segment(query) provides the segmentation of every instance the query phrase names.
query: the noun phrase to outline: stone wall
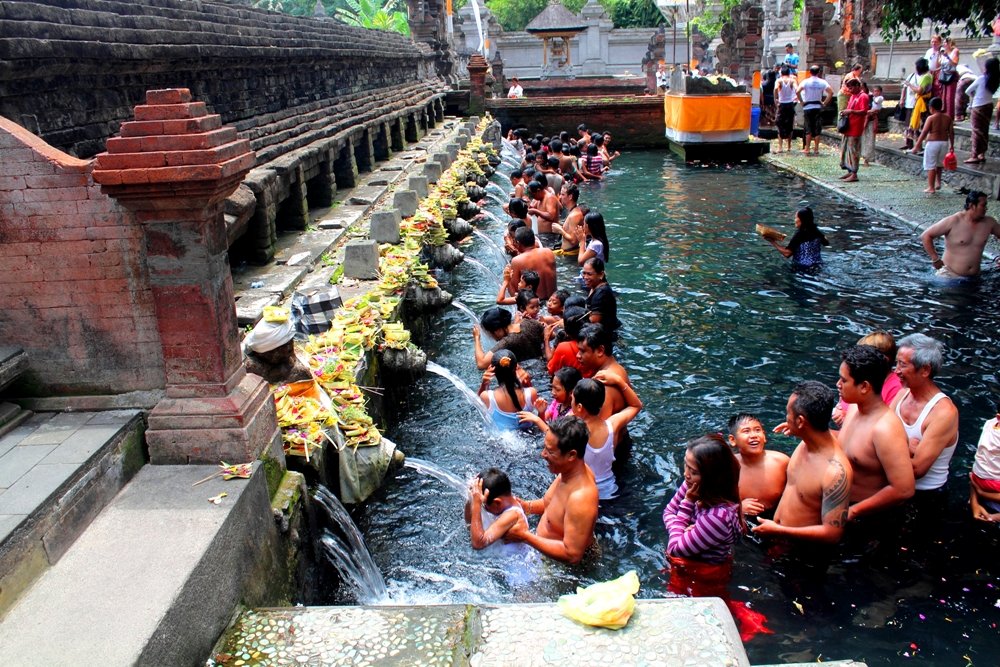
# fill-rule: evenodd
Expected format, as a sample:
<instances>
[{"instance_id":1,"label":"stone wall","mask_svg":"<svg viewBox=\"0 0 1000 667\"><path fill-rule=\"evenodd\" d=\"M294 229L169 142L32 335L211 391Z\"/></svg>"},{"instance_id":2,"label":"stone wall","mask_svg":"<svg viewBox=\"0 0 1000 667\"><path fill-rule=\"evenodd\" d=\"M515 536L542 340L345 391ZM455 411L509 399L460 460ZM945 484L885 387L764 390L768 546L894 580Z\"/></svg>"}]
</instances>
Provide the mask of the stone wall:
<instances>
[{"instance_id":1,"label":"stone wall","mask_svg":"<svg viewBox=\"0 0 1000 667\"><path fill-rule=\"evenodd\" d=\"M625 96L605 98L536 98L516 100L500 99L487 100L487 110L499 120L505 133L512 128L526 127L531 134L539 133L550 134L565 130L573 132L579 124L584 123L591 129L610 132L613 138L613 148L666 148L669 144L665 136L664 113L664 101L662 95L646 96Z\"/></svg>"},{"instance_id":2,"label":"stone wall","mask_svg":"<svg viewBox=\"0 0 1000 667\"><path fill-rule=\"evenodd\" d=\"M132 179L145 179L181 164L196 177L216 159L207 138L184 136L192 132L224 134L254 168L224 204L225 234L253 260L266 261L273 255L277 229L305 228L309 206L329 204L336 189L353 186L357 172L378 169L376 163L420 136L443 117L444 84L435 77L435 51L399 35L347 27L327 19L296 18L224 2L169 0L43 0L0 3L0 234L0 341L26 349L30 371L16 390L20 396L89 395L87 406L151 406L162 396L173 366L164 362L164 337L201 332L189 308L163 312L150 280L152 257L169 256L193 271L226 265L225 237L214 235L211 261L196 248L145 239L139 219L95 186L93 156L120 132L105 168L121 170ZM148 89L194 90L196 113L178 117L154 103L143 106ZM176 185L177 206L188 200L188 191ZM185 346L169 342L171 351Z\"/></svg>"},{"instance_id":3,"label":"stone wall","mask_svg":"<svg viewBox=\"0 0 1000 667\"><path fill-rule=\"evenodd\" d=\"M351 28L332 20L294 17L223 2L191 2L184 0L38 0L0 3L0 114L22 125L52 145L76 157L95 156L150 89L187 87L227 124L319 100L389 88L433 76L433 53L396 34Z\"/></svg>"},{"instance_id":4,"label":"stone wall","mask_svg":"<svg viewBox=\"0 0 1000 667\"><path fill-rule=\"evenodd\" d=\"M139 394L163 387L163 363L152 295L146 276L143 234L131 215L102 193L92 179L93 162L76 159L54 149L10 121L0 118L0 315L0 340L27 350L30 368L17 390L21 395L70 394ZM128 403L149 403L138 395Z\"/></svg>"},{"instance_id":5,"label":"stone wall","mask_svg":"<svg viewBox=\"0 0 1000 667\"><path fill-rule=\"evenodd\" d=\"M393 33L352 28L330 19L293 17L225 2L190 2L183 0L41 0L0 3L0 113L72 156L89 157L101 152L149 89L185 88L248 141L257 153L257 167L227 205L228 235L240 258L263 263L273 257L278 230L305 228L309 207L328 205L336 188L353 186L352 170L364 169L394 146L400 149L404 134L416 135L444 113L440 100L446 87L437 76L440 55L432 47Z\"/></svg>"}]
</instances>

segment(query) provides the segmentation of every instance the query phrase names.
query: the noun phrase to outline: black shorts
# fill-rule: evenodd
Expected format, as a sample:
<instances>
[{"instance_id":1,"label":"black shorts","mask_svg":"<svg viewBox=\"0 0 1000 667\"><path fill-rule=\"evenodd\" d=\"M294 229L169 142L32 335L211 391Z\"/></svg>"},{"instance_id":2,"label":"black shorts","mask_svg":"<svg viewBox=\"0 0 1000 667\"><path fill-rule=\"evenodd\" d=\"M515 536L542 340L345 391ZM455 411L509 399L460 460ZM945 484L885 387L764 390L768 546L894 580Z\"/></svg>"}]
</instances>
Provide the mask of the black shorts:
<instances>
[{"instance_id":1,"label":"black shorts","mask_svg":"<svg viewBox=\"0 0 1000 667\"><path fill-rule=\"evenodd\" d=\"M780 137L784 139L790 139L792 136L795 113L795 101L788 103L780 103L779 108L777 122L777 129Z\"/></svg>"},{"instance_id":2,"label":"black shorts","mask_svg":"<svg viewBox=\"0 0 1000 667\"><path fill-rule=\"evenodd\" d=\"M813 137L819 137L822 131L822 119L821 121L822 108L813 108L804 110L804 125L805 133Z\"/></svg>"}]
</instances>

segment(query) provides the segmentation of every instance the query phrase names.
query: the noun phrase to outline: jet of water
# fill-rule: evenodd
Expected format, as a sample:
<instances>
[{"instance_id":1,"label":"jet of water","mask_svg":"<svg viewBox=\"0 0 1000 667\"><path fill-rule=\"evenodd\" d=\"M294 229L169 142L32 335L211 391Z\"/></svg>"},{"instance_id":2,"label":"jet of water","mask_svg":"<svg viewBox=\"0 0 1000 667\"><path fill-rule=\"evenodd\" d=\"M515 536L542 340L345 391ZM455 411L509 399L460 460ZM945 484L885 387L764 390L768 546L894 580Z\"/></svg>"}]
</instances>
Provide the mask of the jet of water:
<instances>
[{"instance_id":1,"label":"jet of water","mask_svg":"<svg viewBox=\"0 0 1000 667\"><path fill-rule=\"evenodd\" d=\"M489 210L483 209L481 212L481 214L495 222L503 225L503 221L495 214Z\"/></svg>"},{"instance_id":2,"label":"jet of water","mask_svg":"<svg viewBox=\"0 0 1000 667\"><path fill-rule=\"evenodd\" d=\"M443 367L432 361L428 361L426 368L427 371L445 378L451 382L461 393L464 398L476 409L486 425L493 427L493 422L486 407L483 403L478 394L474 391L460 378L448 369Z\"/></svg>"},{"instance_id":3,"label":"jet of water","mask_svg":"<svg viewBox=\"0 0 1000 667\"><path fill-rule=\"evenodd\" d=\"M419 473L433 477L440 481L453 490L464 496L468 496L468 484L453 474L428 461L416 458L408 457L404 463L404 467L412 469Z\"/></svg>"},{"instance_id":4,"label":"jet of water","mask_svg":"<svg viewBox=\"0 0 1000 667\"><path fill-rule=\"evenodd\" d=\"M487 244L493 248L500 258L503 264L506 265L508 261L508 257L502 248L491 238L480 230L474 228L473 234L483 239Z\"/></svg>"},{"instance_id":5,"label":"jet of water","mask_svg":"<svg viewBox=\"0 0 1000 667\"><path fill-rule=\"evenodd\" d=\"M503 278L494 271L478 260L469 256L465 256L464 261L470 265L478 269L493 280L495 285L499 285Z\"/></svg>"},{"instance_id":6,"label":"jet of water","mask_svg":"<svg viewBox=\"0 0 1000 667\"><path fill-rule=\"evenodd\" d=\"M356 591L359 603L366 604L378 603L387 597L387 589L380 570L374 562L361 534L348 513L337 497L321 484L312 495L317 504L324 512L332 529L324 530L320 540L323 553L339 572L347 584Z\"/></svg>"}]
</instances>

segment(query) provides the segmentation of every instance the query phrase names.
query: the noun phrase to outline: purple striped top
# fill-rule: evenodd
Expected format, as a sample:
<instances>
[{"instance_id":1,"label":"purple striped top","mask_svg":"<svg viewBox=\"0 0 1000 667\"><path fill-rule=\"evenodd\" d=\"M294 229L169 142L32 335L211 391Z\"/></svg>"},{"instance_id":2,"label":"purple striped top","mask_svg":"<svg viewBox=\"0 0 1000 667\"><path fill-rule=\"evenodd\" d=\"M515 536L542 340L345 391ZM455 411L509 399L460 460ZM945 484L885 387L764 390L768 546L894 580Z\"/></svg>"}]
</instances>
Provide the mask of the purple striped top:
<instances>
[{"instance_id":1,"label":"purple striped top","mask_svg":"<svg viewBox=\"0 0 1000 667\"><path fill-rule=\"evenodd\" d=\"M731 558L733 546L742 533L739 511L739 506L733 502L708 508L704 508L691 501L685 499L687 484L683 482L663 512L663 521L669 535L667 550L668 555L685 557L712 563L723 563Z\"/></svg>"}]
</instances>

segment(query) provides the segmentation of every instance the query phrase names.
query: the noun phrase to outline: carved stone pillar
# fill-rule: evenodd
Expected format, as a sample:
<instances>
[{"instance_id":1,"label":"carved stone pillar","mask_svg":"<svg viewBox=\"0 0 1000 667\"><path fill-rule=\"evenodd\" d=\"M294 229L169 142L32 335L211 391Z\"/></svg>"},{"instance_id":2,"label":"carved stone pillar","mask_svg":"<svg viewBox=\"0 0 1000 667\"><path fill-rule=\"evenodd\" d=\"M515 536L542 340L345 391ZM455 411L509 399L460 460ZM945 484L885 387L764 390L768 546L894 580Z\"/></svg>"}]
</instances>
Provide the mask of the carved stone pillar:
<instances>
[{"instance_id":1,"label":"carved stone pillar","mask_svg":"<svg viewBox=\"0 0 1000 667\"><path fill-rule=\"evenodd\" d=\"M485 83L488 64L484 57L480 54L476 53L471 56L469 60L468 68L470 76L470 92L469 115L481 115L485 107Z\"/></svg>"},{"instance_id":2,"label":"carved stone pillar","mask_svg":"<svg viewBox=\"0 0 1000 667\"><path fill-rule=\"evenodd\" d=\"M220 115L208 115L204 102L193 102L188 89L149 90L145 104L135 107L135 120L121 124L121 136L108 139L106 152L97 156L93 177L106 193L132 212L144 230L149 274L165 364L166 394L150 413L146 435L152 463L191 463L246 462L265 452L284 463L274 406L268 385L259 377L247 374L242 363L224 217L224 203L256 161L247 141L237 139L236 129L222 126Z\"/></svg>"}]
</instances>

